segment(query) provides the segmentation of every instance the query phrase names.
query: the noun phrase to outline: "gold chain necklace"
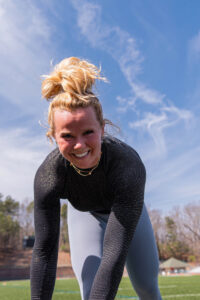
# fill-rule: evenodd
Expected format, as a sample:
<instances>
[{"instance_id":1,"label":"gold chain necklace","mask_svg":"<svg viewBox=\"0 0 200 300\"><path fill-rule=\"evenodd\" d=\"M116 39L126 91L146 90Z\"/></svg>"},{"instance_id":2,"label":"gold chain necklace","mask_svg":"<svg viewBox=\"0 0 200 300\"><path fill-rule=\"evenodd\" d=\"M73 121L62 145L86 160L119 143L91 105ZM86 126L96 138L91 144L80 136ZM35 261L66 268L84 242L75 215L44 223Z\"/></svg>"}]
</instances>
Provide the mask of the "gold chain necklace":
<instances>
[{"instance_id":1,"label":"gold chain necklace","mask_svg":"<svg viewBox=\"0 0 200 300\"><path fill-rule=\"evenodd\" d=\"M98 162L92 169L88 171L86 170L82 170L77 167L71 162L70 161L70 166L72 166L77 173L82 176L87 176L91 175L94 170L98 167L101 157L101 156L100 154L100 158ZM102 155L102 152L101 153Z\"/></svg>"}]
</instances>

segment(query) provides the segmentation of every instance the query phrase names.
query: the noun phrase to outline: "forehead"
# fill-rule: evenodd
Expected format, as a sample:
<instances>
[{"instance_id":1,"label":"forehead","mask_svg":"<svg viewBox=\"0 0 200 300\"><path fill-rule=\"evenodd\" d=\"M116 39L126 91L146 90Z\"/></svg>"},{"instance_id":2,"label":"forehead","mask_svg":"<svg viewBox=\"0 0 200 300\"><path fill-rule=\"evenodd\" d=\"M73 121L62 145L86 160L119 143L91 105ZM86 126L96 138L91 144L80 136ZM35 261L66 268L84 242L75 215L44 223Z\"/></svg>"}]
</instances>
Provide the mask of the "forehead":
<instances>
[{"instance_id":1,"label":"forehead","mask_svg":"<svg viewBox=\"0 0 200 300\"><path fill-rule=\"evenodd\" d=\"M58 129L65 129L63 128L72 129L78 126L79 128L81 127L94 126L100 126L98 121L94 110L93 107L89 107L85 108L79 108L72 111L64 110L55 110L54 113L54 124L57 130Z\"/></svg>"}]
</instances>

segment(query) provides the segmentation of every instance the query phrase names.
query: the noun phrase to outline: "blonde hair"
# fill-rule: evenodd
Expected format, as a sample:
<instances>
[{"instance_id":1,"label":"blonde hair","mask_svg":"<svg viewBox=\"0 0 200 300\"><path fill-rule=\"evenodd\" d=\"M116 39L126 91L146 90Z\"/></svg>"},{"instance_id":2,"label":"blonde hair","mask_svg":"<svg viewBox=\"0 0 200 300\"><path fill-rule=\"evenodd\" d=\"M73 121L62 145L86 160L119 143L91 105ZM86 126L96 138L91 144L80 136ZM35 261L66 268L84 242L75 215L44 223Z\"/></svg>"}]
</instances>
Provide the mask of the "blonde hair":
<instances>
[{"instance_id":1,"label":"blonde hair","mask_svg":"<svg viewBox=\"0 0 200 300\"><path fill-rule=\"evenodd\" d=\"M80 59L75 57L70 57L63 60L58 64L54 68L53 72L48 75L42 76L45 78L42 83L42 96L48 100L51 100L49 107L48 113L48 117L49 129L46 134L48 138L52 141L52 137L54 137L54 123L53 114L56 109L73 111L78 108L83 108L91 106L95 109L96 116L101 126L108 124L112 124L112 122L108 120L103 118L102 106L99 100L93 92L92 89L96 79L107 81L106 78L101 76L101 69L92 64L85 60Z\"/></svg>"}]
</instances>

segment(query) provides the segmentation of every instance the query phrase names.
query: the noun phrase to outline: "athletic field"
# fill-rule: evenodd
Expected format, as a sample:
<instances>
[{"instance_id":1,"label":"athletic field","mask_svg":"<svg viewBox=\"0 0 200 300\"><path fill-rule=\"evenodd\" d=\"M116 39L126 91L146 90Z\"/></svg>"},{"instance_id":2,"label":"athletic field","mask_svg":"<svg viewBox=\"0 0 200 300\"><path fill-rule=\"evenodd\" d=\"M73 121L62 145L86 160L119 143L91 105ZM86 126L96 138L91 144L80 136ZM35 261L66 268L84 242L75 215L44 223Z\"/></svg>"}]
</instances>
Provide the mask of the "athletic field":
<instances>
[{"instance_id":1,"label":"athletic field","mask_svg":"<svg viewBox=\"0 0 200 300\"><path fill-rule=\"evenodd\" d=\"M180 276L178 277L159 277L159 284L163 299L176 300L200 300L200 276ZM0 300L26 300L30 299L30 281L26 280L27 281L14 281L0 282ZM80 300L80 295L77 283L75 279L60 279L56 281L54 293L53 300ZM120 285L116 298L120 300L125 299L137 299L136 295L133 290L131 286L130 282L128 278L123 278Z\"/></svg>"}]
</instances>

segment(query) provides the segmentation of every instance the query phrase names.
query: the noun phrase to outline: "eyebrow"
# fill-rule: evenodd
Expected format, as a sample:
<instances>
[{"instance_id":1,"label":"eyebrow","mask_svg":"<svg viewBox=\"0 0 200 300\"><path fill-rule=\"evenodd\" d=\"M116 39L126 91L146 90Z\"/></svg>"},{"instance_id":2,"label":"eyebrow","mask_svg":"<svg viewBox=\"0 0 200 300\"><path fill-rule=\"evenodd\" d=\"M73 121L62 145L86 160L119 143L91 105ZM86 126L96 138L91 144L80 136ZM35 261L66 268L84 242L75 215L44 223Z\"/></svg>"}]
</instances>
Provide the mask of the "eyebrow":
<instances>
[{"instance_id":1,"label":"eyebrow","mask_svg":"<svg viewBox=\"0 0 200 300\"><path fill-rule=\"evenodd\" d=\"M94 130L92 131L96 130L92 127L89 127L85 129L81 132L83 133L89 131L90 131ZM71 131L65 131L65 129L62 129L64 130L59 133L61 134L63 133L68 134L73 134L73 132Z\"/></svg>"},{"instance_id":2,"label":"eyebrow","mask_svg":"<svg viewBox=\"0 0 200 300\"><path fill-rule=\"evenodd\" d=\"M59 134L60 136L65 135L73 135L73 133L69 131L61 131Z\"/></svg>"},{"instance_id":3,"label":"eyebrow","mask_svg":"<svg viewBox=\"0 0 200 300\"><path fill-rule=\"evenodd\" d=\"M68 132L64 131L59 133L61 135L66 135L67 134L72 135L72 132Z\"/></svg>"}]
</instances>

